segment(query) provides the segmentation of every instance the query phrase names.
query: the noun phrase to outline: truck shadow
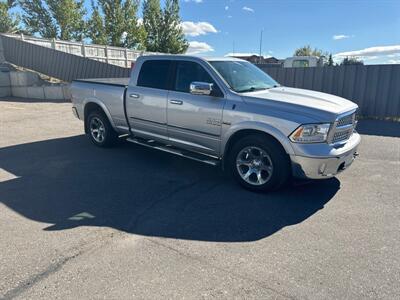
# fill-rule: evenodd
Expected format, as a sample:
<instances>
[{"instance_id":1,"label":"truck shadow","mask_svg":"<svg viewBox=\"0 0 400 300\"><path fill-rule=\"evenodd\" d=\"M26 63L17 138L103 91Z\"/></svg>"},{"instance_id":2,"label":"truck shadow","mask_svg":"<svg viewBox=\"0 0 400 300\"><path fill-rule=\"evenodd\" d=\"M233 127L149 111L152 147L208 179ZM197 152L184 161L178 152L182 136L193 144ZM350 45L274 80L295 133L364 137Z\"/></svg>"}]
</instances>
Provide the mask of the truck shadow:
<instances>
[{"instance_id":1,"label":"truck shadow","mask_svg":"<svg viewBox=\"0 0 400 300\"><path fill-rule=\"evenodd\" d=\"M70 229L79 226L105 226L140 235L204 241L232 242L255 241L269 236L284 227L302 222L320 210L336 193L340 187L340 182L336 179L316 182L304 186L290 187L278 192L266 194L251 193L238 186L218 169L187 160L137 146L125 144L113 149L100 149L91 145L84 136L71 137L18 145L0 149L0 168L9 175L9 179L0 183L0 201L21 215L32 220L49 224L43 226L46 231Z\"/></svg>"}]
</instances>

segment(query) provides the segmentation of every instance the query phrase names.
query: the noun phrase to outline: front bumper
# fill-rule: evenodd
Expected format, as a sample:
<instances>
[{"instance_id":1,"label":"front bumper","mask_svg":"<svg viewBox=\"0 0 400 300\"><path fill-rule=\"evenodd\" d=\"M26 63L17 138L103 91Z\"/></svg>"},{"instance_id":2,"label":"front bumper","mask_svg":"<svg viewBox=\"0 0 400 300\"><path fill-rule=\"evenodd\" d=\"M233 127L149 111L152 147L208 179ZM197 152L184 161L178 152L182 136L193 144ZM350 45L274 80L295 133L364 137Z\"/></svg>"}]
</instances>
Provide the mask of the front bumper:
<instances>
[{"instance_id":1,"label":"front bumper","mask_svg":"<svg viewBox=\"0 0 400 300\"><path fill-rule=\"evenodd\" d=\"M354 132L350 139L344 145L338 146L326 145L298 144L295 148L295 154L290 156L292 164L293 175L298 178L321 179L332 177L349 167L353 162L357 155L357 149L361 140L360 135L356 132Z\"/></svg>"}]
</instances>

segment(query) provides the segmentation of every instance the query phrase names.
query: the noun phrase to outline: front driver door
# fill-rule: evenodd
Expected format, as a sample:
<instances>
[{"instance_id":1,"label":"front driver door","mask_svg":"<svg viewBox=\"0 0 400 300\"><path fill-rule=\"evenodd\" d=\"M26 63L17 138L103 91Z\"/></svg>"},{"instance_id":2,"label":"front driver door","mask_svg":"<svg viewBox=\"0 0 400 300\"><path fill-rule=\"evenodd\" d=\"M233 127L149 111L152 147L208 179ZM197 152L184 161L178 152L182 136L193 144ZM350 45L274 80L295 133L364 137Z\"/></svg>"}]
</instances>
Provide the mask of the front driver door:
<instances>
[{"instance_id":1,"label":"front driver door","mask_svg":"<svg viewBox=\"0 0 400 300\"><path fill-rule=\"evenodd\" d=\"M168 131L170 143L192 150L214 155L218 155L220 147L222 122L222 116L225 100L222 92L206 69L197 62L189 61L176 61L175 77L172 84L171 91L169 92L167 105L168 109L167 113ZM213 84L213 91L211 95L194 95L190 93L190 84L195 81L205 82Z\"/></svg>"}]
</instances>

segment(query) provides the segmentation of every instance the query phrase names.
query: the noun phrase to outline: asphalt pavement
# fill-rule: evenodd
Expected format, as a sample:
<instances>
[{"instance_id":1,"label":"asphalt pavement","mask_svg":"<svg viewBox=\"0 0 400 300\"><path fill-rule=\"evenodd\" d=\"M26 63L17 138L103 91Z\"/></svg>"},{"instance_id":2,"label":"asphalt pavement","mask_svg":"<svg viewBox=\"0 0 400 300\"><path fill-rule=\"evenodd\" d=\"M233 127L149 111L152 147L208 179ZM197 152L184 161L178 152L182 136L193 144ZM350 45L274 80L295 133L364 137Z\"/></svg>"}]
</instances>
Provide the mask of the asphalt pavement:
<instances>
[{"instance_id":1,"label":"asphalt pavement","mask_svg":"<svg viewBox=\"0 0 400 300\"><path fill-rule=\"evenodd\" d=\"M72 116L70 103L41 102L12 99L0 100L0 298L43 299L115 299L140 298L153 299L180 298L367 299L400 299L400 123L369 120L361 120L358 129L362 136L359 157L350 168L335 178L301 185L291 185L283 190L267 194L245 191L219 169L168 154L126 143L110 149L98 149L83 135L83 124Z\"/></svg>"}]
</instances>

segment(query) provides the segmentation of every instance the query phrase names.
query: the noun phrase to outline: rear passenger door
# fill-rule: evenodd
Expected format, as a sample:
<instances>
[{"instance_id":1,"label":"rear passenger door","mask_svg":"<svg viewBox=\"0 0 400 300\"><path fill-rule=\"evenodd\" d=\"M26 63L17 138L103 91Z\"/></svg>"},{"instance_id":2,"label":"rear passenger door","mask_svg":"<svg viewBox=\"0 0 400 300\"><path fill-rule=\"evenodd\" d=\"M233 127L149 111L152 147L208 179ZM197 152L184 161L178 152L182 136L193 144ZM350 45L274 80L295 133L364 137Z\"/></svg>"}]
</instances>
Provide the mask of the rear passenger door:
<instances>
[{"instance_id":1,"label":"rear passenger door","mask_svg":"<svg viewBox=\"0 0 400 300\"><path fill-rule=\"evenodd\" d=\"M168 96L168 131L170 143L188 149L214 155L218 155L220 146L222 115L225 100L222 92L209 72L201 65L197 62L191 61L176 61L175 64L174 76L171 85L171 90ZM213 84L213 91L211 95L194 95L190 93L190 84L196 81L205 82Z\"/></svg>"},{"instance_id":2,"label":"rear passenger door","mask_svg":"<svg viewBox=\"0 0 400 300\"><path fill-rule=\"evenodd\" d=\"M168 140L167 127L167 103L169 76L171 69L171 60L147 60L141 65L137 81L136 86L129 86L127 90L126 99L126 106L127 114L132 132L137 135L147 138L150 138L164 141Z\"/></svg>"}]
</instances>

